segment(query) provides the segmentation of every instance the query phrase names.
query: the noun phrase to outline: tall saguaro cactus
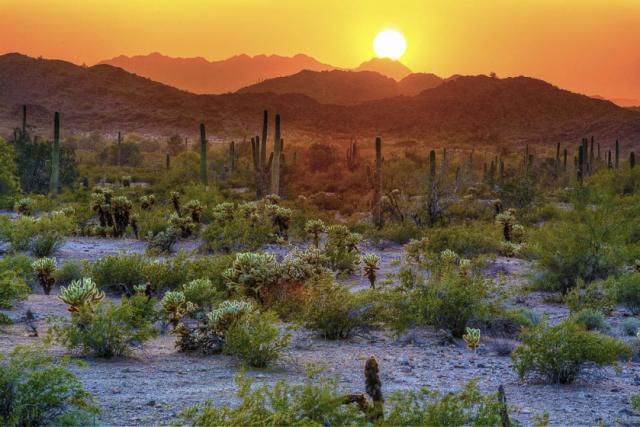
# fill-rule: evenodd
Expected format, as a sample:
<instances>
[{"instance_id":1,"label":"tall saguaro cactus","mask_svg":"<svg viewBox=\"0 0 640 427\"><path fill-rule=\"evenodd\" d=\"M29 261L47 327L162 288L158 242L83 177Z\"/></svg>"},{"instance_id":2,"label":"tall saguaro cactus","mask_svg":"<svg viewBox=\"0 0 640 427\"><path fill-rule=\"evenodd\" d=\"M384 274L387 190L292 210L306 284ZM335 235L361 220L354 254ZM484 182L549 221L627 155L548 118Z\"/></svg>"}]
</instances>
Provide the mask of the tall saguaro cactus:
<instances>
[{"instance_id":1,"label":"tall saguaro cactus","mask_svg":"<svg viewBox=\"0 0 640 427\"><path fill-rule=\"evenodd\" d=\"M208 186L207 165L207 145L206 132L204 123L200 123L200 175L201 181L204 186Z\"/></svg>"},{"instance_id":2,"label":"tall saguaro cactus","mask_svg":"<svg viewBox=\"0 0 640 427\"><path fill-rule=\"evenodd\" d=\"M235 142L233 141L232 140L229 146L229 155L228 164L229 172L232 173L235 171L236 156L235 151Z\"/></svg>"},{"instance_id":3,"label":"tall saguaro cactus","mask_svg":"<svg viewBox=\"0 0 640 427\"><path fill-rule=\"evenodd\" d=\"M615 147L615 168L618 169L619 167L619 161L620 153L619 146L619 142L616 138Z\"/></svg>"},{"instance_id":4,"label":"tall saguaro cactus","mask_svg":"<svg viewBox=\"0 0 640 427\"><path fill-rule=\"evenodd\" d=\"M585 163L585 149L584 145L580 145L578 153L577 170L576 172L577 176L577 180L581 183L583 179Z\"/></svg>"},{"instance_id":5,"label":"tall saguaro cactus","mask_svg":"<svg viewBox=\"0 0 640 427\"><path fill-rule=\"evenodd\" d=\"M50 193L51 197L55 197L58 195L59 185L59 181L60 153L60 144L59 140L60 136L60 116L58 112L54 112L54 137L52 149L51 165L50 188Z\"/></svg>"},{"instance_id":6,"label":"tall saguaro cactus","mask_svg":"<svg viewBox=\"0 0 640 427\"><path fill-rule=\"evenodd\" d=\"M27 126L27 105L25 104L22 109L22 132L24 136L26 134Z\"/></svg>"},{"instance_id":7,"label":"tall saguaro cactus","mask_svg":"<svg viewBox=\"0 0 640 427\"><path fill-rule=\"evenodd\" d=\"M121 162L121 158L122 152L121 151L122 139L121 132L118 132L117 139L116 153L117 159L117 165L119 168L122 164Z\"/></svg>"},{"instance_id":8,"label":"tall saguaro cactus","mask_svg":"<svg viewBox=\"0 0 640 427\"><path fill-rule=\"evenodd\" d=\"M375 144L376 159L375 162L375 173L373 177L373 185L374 189L373 200L373 212L374 222L377 228L382 228L383 225L381 200L382 190L382 164L381 141L381 137L376 137Z\"/></svg>"},{"instance_id":9,"label":"tall saguaro cactus","mask_svg":"<svg viewBox=\"0 0 640 427\"><path fill-rule=\"evenodd\" d=\"M271 193L276 195L280 195L280 178L282 154L282 144L280 124L280 115L276 113L275 120L274 145L274 150L272 159L271 163Z\"/></svg>"},{"instance_id":10,"label":"tall saguaro cactus","mask_svg":"<svg viewBox=\"0 0 640 427\"><path fill-rule=\"evenodd\" d=\"M267 148L268 126L268 111L264 109L263 116L262 142L262 144L260 147L260 164L264 172L266 164L267 158Z\"/></svg>"}]
</instances>

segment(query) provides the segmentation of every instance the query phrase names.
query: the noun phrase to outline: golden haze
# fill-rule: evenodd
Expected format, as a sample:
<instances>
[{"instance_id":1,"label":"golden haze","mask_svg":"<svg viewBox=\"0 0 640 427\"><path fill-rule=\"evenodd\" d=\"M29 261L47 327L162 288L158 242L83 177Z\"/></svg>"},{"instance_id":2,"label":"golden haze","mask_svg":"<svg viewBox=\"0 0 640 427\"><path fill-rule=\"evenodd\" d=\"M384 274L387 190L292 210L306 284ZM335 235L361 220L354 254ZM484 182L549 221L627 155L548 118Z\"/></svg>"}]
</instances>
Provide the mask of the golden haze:
<instances>
[{"instance_id":1,"label":"golden haze","mask_svg":"<svg viewBox=\"0 0 640 427\"><path fill-rule=\"evenodd\" d=\"M373 56L372 40L379 31L386 28L396 28L406 37L408 48L401 60L413 70L432 72L440 75L489 73L494 70L499 76L526 75L542 78L560 86L587 94L598 94L613 98L640 98L640 0L567 0L401 1L326 0L322 1L288 0L173 0L95 0L73 1L43 0L0 0L0 53L18 51L29 55L63 59L90 64L122 54L144 54L155 51L172 56L202 56L208 59L223 59L240 53L289 55L305 53L323 62L342 67L353 67Z\"/></svg>"}]
</instances>

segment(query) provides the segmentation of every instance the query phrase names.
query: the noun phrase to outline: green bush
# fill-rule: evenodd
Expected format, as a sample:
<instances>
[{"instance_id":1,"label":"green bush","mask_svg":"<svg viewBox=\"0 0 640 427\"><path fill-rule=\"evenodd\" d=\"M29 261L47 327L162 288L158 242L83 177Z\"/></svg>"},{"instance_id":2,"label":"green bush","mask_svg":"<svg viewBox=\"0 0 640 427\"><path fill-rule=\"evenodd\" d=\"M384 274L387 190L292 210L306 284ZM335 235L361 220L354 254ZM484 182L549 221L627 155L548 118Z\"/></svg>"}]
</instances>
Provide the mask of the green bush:
<instances>
[{"instance_id":1,"label":"green bush","mask_svg":"<svg viewBox=\"0 0 640 427\"><path fill-rule=\"evenodd\" d=\"M30 243L30 248L32 255L39 258L51 256L63 242L64 238L54 231L45 231L34 236Z\"/></svg>"},{"instance_id":2,"label":"green bush","mask_svg":"<svg viewBox=\"0 0 640 427\"><path fill-rule=\"evenodd\" d=\"M48 215L44 215L36 219L28 216L21 216L16 219L7 230L4 231L5 239L10 243L12 251L25 251L30 250L34 238L41 240L37 244L46 249L48 245L50 251L54 249L53 244L60 243L61 236L71 235L75 229L75 224L72 217L67 216L64 212L54 212Z\"/></svg>"},{"instance_id":3,"label":"green bush","mask_svg":"<svg viewBox=\"0 0 640 427\"><path fill-rule=\"evenodd\" d=\"M65 359L57 361L43 352L17 346L9 356L0 355L0 424L4 426L76 425L94 425L99 411L91 394L86 391L77 377L67 369L69 361Z\"/></svg>"},{"instance_id":4,"label":"green bush","mask_svg":"<svg viewBox=\"0 0 640 427\"><path fill-rule=\"evenodd\" d=\"M178 231L171 226L163 231L161 231L154 235L151 234L147 235L147 251L152 254L170 254L174 245L177 241L178 237Z\"/></svg>"},{"instance_id":5,"label":"green bush","mask_svg":"<svg viewBox=\"0 0 640 427\"><path fill-rule=\"evenodd\" d=\"M500 251L501 236L499 231L492 224L480 223L475 223L467 225L453 225L441 228L436 228L430 231L428 235L428 250L437 254L445 250L449 249L459 254L464 257L470 258L482 255L496 254Z\"/></svg>"},{"instance_id":6,"label":"green bush","mask_svg":"<svg viewBox=\"0 0 640 427\"><path fill-rule=\"evenodd\" d=\"M609 278L606 280L601 280L585 285L582 280L578 280L573 288L566 293L564 300L571 312L574 313L586 309L596 310L605 313L609 313L613 308L616 302L614 278Z\"/></svg>"},{"instance_id":7,"label":"green bush","mask_svg":"<svg viewBox=\"0 0 640 427\"><path fill-rule=\"evenodd\" d=\"M58 268L54 274L55 282L60 286L67 286L73 281L82 279L84 276L84 263L76 260L69 260L63 264L60 268Z\"/></svg>"},{"instance_id":8,"label":"green bush","mask_svg":"<svg viewBox=\"0 0 640 427\"><path fill-rule=\"evenodd\" d=\"M19 196L20 190L20 185L17 173L16 164L16 159L14 147L0 138L0 208L7 208L11 206L15 197Z\"/></svg>"},{"instance_id":9,"label":"green bush","mask_svg":"<svg viewBox=\"0 0 640 427\"><path fill-rule=\"evenodd\" d=\"M0 308L4 308L7 309L13 306L14 302L27 299L30 292L30 289L25 282L24 279L19 276L12 270L7 270L0 272Z\"/></svg>"},{"instance_id":10,"label":"green bush","mask_svg":"<svg viewBox=\"0 0 640 427\"><path fill-rule=\"evenodd\" d=\"M36 278L32 266L32 259L24 255L10 255L0 260L0 271L12 270L29 285L36 285Z\"/></svg>"},{"instance_id":11,"label":"green bush","mask_svg":"<svg viewBox=\"0 0 640 427\"><path fill-rule=\"evenodd\" d=\"M524 379L528 374L536 373L542 376L551 383L570 383L574 381L585 363L591 362L599 366L612 366L617 367L616 361L621 358L627 358L631 356L631 349L623 343L611 337L605 336L599 333L586 331L583 327L568 319L553 327L548 328L544 322L537 326L525 329L521 335L522 344L516 348L512 354L514 369L520 378Z\"/></svg>"},{"instance_id":12,"label":"green bush","mask_svg":"<svg viewBox=\"0 0 640 427\"><path fill-rule=\"evenodd\" d=\"M359 261L359 252L358 245L363 237L359 234L350 232L348 228L343 225L332 225L327 228L327 239L323 250L325 254L329 259L330 263L332 269L340 273L347 274L355 272Z\"/></svg>"},{"instance_id":13,"label":"green bush","mask_svg":"<svg viewBox=\"0 0 640 427\"><path fill-rule=\"evenodd\" d=\"M253 367L263 368L280 357L284 349L288 346L290 338L288 334L282 335L277 327L278 317L272 312L249 311L233 322L224 335L223 353L236 356Z\"/></svg>"},{"instance_id":14,"label":"green bush","mask_svg":"<svg viewBox=\"0 0 640 427\"><path fill-rule=\"evenodd\" d=\"M635 318L631 317L626 319L622 322L620 326L623 333L628 336L635 336L640 330L640 319Z\"/></svg>"},{"instance_id":15,"label":"green bush","mask_svg":"<svg viewBox=\"0 0 640 427\"><path fill-rule=\"evenodd\" d=\"M135 286L145 283L145 279L144 271L146 264L145 259L139 255L128 255L122 254L102 257L90 265L89 270L90 276L100 289L108 289L129 294L133 294L133 290Z\"/></svg>"},{"instance_id":16,"label":"green bush","mask_svg":"<svg viewBox=\"0 0 640 427\"><path fill-rule=\"evenodd\" d=\"M640 314L640 272L634 272L622 275L614 281L614 290L616 301L627 308L635 315Z\"/></svg>"},{"instance_id":17,"label":"green bush","mask_svg":"<svg viewBox=\"0 0 640 427\"><path fill-rule=\"evenodd\" d=\"M70 351L93 355L106 358L125 356L131 353L133 347L138 346L156 335L158 331L153 327L148 315L149 305L141 306L141 301L144 302L147 298L142 296L137 299L131 299L123 298L119 304L101 302L94 305L83 305L78 311L72 312L70 320L58 317L50 319L50 327L48 333L48 340L52 340L64 346Z\"/></svg>"},{"instance_id":18,"label":"green bush","mask_svg":"<svg viewBox=\"0 0 640 427\"><path fill-rule=\"evenodd\" d=\"M302 323L307 329L318 332L326 339L346 339L350 337L356 332L378 327L380 317L379 308L375 292L368 290L355 293L350 292L345 286L336 283L326 276L308 282L308 292L302 318Z\"/></svg>"},{"instance_id":19,"label":"green bush","mask_svg":"<svg viewBox=\"0 0 640 427\"><path fill-rule=\"evenodd\" d=\"M196 426L318 426L323 425L376 426L398 426L403 425L426 426L487 426L502 425L503 415L508 413L498 394L483 395L472 381L461 390L443 395L423 389L418 392L396 392L389 396L385 417L372 419L359 410L356 404L345 404L345 399L352 391L344 391L338 388L334 380L309 375L303 384L292 385L280 380L271 388L265 385L253 386L252 381L243 375L236 376L238 406L232 407L215 405L209 401L202 405L191 407L182 413L176 425L190 424Z\"/></svg>"},{"instance_id":20,"label":"green bush","mask_svg":"<svg viewBox=\"0 0 640 427\"><path fill-rule=\"evenodd\" d=\"M571 320L572 320L577 324L583 327L588 331L598 330L599 331L605 332L608 328L605 322L603 314L599 311L591 309L583 309L576 313L571 316Z\"/></svg>"},{"instance_id":21,"label":"green bush","mask_svg":"<svg viewBox=\"0 0 640 427\"><path fill-rule=\"evenodd\" d=\"M205 279L198 279L190 281L182 286L182 291L185 297L185 302L190 302L193 304L197 305L199 311L204 312L210 311L216 302L220 300L222 296L221 294L209 279L203 278Z\"/></svg>"},{"instance_id":22,"label":"green bush","mask_svg":"<svg viewBox=\"0 0 640 427\"><path fill-rule=\"evenodd\" d=\"M534 250L541 273L535 282L540 289L567 293L581 278L586 284L616 274L625 261L623 221L611 202L605 202L595 207L589 207L577 202L575 208L563 218L548 222L533 235Z\"/></svg>"}]
</instances>

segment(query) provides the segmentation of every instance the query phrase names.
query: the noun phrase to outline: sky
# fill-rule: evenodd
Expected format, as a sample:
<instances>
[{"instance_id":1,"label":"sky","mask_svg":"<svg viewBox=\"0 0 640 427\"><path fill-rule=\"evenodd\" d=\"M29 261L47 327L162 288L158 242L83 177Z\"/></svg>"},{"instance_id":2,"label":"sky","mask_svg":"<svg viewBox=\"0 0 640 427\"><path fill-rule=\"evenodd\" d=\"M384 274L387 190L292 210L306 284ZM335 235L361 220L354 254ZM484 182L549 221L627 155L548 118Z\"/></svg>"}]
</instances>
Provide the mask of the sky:
<instances>
[{"instance_id":1,"label":"sky","mask_svg":"<svg viewBox=\"0 0 640 427\"><path fill-rule=\"evenodd\" d=\"M91 65L122 54L131 55L160 52L166 55L186 57L200 56L212 60L223 59L240 53L290 55L305 53L325 63L340 67L353 67L373 57L373 39L379 31L390 28L400 31L407 40L407 51L400 61L416 72L431 72L445 77L454 74L486 74L494 72L501 76L526 75L543 79L573 91L612 98L640 99L640 0L313 0L0 0L0 53L15 52Z\"/></svg>"}]
</instances>

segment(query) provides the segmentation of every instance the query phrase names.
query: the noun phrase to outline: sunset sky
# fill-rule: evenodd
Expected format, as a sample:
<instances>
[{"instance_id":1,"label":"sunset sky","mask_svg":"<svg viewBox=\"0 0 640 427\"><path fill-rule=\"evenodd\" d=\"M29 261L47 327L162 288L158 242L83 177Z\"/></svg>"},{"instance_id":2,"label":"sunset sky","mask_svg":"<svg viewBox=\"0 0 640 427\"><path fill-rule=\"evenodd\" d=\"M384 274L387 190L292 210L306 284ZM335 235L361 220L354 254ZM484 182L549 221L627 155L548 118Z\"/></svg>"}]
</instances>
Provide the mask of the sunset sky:
<instances>
[{"instance_id":1,"label":"sunset sky","mask_svg":"<svg viewBox=\"0 0 640 427\"><path fill-rule=\"evenodd\" d=\"M63 0L0 0L0 53L18 51L29 55L65 59L73 62L90 64L122 54L133 55L157 51L170 56L200 56L210 59L223 59L240 53L289 55L305 53L323 62L342 67L353 67L373 56L372 41L379 31L390 27L400 31L407 39L407 51L400 60L414 71L432 72L442 76L496 72L499 76L526 75L542 78L560 86L583 93L618 98L640 99L640 0L493 0L427 1L326 0L320 1L290 0Z\"/></svg>"}]
</instances>

